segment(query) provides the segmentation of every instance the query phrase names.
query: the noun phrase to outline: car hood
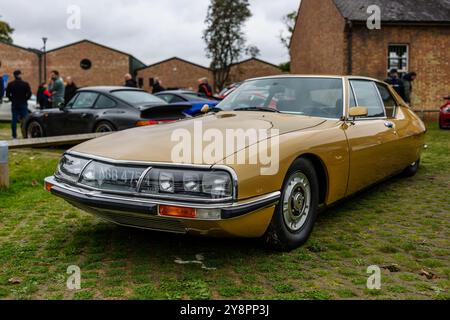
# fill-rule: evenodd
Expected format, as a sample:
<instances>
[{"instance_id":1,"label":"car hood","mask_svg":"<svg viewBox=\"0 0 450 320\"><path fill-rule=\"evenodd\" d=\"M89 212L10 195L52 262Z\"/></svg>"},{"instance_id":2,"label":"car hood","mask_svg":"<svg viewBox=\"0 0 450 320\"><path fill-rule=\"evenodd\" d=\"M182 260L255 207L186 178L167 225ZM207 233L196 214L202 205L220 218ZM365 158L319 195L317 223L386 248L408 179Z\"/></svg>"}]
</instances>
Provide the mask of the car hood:
<instances>
[{"instance_id":1,"label":"car hood","mask_svg":"<svg viewBox=\"0 0 450 320\"><path fill-rule=\"evenodd\" d=\"M200 127L204 134L209 128L221 133L225 138L227 130L244 130L253 129L266 131L268 136L281 135L289 132L313 128L327 121L319 118L277 113L238 111L240 112L222 112L176 122L132 129L116 133L89 141L75 147L70 151L116 160L172 163L172 152L175 146L180 144L180 140L173 138L178 135L190 135L191 152L194 156L195 144L202 140L200 135L199 139L194 138ZM251 145L247 140L244 148L235 146L223 153L225 158ZM191 164L212 164L192 159ZM268 139L266 137L258 138L258 142ZM207 146L211 142L203 142L203 146ZM274 132L270 129L279 130Z\"/></svg>"}]
</instances>

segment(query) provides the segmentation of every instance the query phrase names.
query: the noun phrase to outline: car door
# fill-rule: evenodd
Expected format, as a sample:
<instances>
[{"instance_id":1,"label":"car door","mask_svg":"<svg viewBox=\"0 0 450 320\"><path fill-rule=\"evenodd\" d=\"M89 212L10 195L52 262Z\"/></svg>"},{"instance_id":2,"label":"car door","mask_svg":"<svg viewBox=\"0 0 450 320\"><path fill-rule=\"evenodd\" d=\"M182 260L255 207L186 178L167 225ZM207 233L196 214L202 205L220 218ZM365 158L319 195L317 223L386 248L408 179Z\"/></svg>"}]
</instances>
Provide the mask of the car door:
<instances>
[{"instance_id":1,"label":"car door","mask_svg":"<svg viewBox=\"0 0 450 320\"><path fill-rule=\"evenodd\" d=\"M398 135L395 129L395 125L387 119L385 108L377 87L374 81L358 79L351 79L349 88L350 102L350 108L356 106L367 107L369 112L367 117L354 119L351 124L347 127L346 131L350 152L350 165L347 195L352 194L368 186L385 178L396 171L396 148L398 139Z\"/></svg>"},{"instance_id":2,"label":"car door","mask_svg":"<svg viewBox=\"0 0 450 320\"><path fill-rule=\"evenodd\" d=\"M81 91L78 95L71 106L66 109L65 121L68 134L76 134L89 133L92 131L92 127L94 120L96 112L94 106L99 96L99 94L95 92L85 91Z\"/></svg>"}]
</instances>

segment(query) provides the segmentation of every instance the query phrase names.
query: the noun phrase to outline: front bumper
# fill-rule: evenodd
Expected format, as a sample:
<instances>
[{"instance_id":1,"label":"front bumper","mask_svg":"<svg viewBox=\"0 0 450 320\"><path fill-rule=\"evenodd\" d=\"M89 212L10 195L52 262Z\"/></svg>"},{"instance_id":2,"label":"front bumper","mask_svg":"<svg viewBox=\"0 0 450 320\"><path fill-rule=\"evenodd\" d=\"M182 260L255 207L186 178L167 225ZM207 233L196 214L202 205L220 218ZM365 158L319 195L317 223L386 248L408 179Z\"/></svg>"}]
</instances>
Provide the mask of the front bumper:
<instances>
[{"instance_id":1,"label":"front bumper","mask_svg":"<svg viewBox=\"0 0 450 320\"><path fill-rule=\"evenodd\" d=\"M184 234L189 233L214 236L259 237L264 234L271 220L275 208L280 198L280 191L234 203L217 203L211 204L188 202L169 201L147 198L140 198L113 194L90 190L71 185L58 181L53 176L45 179L46 186L50 186L49 190L52 194L62 198L71 204L85 211L116 224L144 229ZM220 210L220 219L208 220L203 220L195 218L186 218L159 216L159 205L166 205L207 210Z\"/></svg>"}]
</instances>

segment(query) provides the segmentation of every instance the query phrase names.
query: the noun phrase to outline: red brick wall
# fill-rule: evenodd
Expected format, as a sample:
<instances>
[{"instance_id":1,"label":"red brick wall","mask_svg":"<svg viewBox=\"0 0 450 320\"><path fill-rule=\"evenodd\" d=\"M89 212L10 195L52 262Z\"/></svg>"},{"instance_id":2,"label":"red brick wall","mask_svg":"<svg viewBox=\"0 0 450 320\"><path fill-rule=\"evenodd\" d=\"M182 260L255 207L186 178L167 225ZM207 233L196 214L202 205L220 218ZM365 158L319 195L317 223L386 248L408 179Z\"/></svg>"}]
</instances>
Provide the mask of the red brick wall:
<instances>
[{"instance_id":1,"label":"red brick wall","mask_svg":"<svg viewBox=\"0 0 450 320\"><path fill-rule=\"evenodd\" d=\"M347 43L345 32L345 21L332 0L302 0L296 27L292 39L290 51L291 51L291 73L296 74L335 74L340 75L346 72Z\"/></svg>"},{"instance_id":2,"label":"red brick wall","mask_svg":"<svg viewBox=\"0 0 450 320\"><path fill-rule=\"evenodd\" d=\"M13 77L13 71L20 69L23 73L23 79L28 82L29 82L34 94L36 93L38 85L39 79L39 60L38 55L28 50L13 46L8 45L0 42L0 75L8 74L10 81Z\"/></svg>"},{"instance_id":3,"label":"red brick wall","mask_svg":"<svg viewBox=\"0 0 450 320\"><path fill-rule=\"evenodd\" d=\"M251 59L235 65L231 67L230 78L230 83L239 82L252 78L268 76L277 75L282 74L282 71L276 66L260 61L256 59Z\"/></svg>"},{"instance_id":4,"label":"red brick wall","mask_svg":"<svg viewBox=\"0 0 450 320\"><path fill-rule=\"evenodd\" d=\"M89 42L82 42L47 53L47 78L49 78L51 70L58 70L63 77L71 76L78 87L104 85L124 85L124 75L129 72L130 66L130 61L129 56ZM92 63L91 69L85 70L80 67L80 63L82 59L89 59Z\"/></svg>"},{"instance_id":5,"label":"red brick wall","mask_svg":"<svg viewBox=\"0 0 450 320\"><path fill-rule=\"evenodd\" d=\"M148 91L152 90L149 79L158 77L162 81L162 85L167 88L174 88L191 89L195 91L198 89L198 79L200 78L207 77L212 85L213 81L213 77L211 72L207 69L184 61L176 58L174 58L138 71L137 74L137 78L143 78L143 88Z\"/></svg>"},{"instance_id":6,"label":"red brick wall","mask_svg":"<svg viewBox=\"0 0 450 320\"><path fill-rule=\"evenodd\" d=\"M442 97L450 94L450 27L428 26L382 26L382 30L369 30L364 26L354 27L353 46L353 74L369 76L385 80L387 73L388 44L409 44L409 70L417 72L418 77L414 84L414 89L412 100L413 107L419 109L438 109L443 103Z\"/></svg>"}]
</instances>

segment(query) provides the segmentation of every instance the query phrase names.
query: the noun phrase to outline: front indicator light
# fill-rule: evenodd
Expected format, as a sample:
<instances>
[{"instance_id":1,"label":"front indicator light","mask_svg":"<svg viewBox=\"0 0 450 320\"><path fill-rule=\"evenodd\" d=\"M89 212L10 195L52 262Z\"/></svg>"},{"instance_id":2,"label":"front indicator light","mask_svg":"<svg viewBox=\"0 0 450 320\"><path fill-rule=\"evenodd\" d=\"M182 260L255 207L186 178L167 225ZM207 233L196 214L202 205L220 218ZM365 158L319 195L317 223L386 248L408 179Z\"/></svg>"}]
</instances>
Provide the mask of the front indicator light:
<instances>
[{"instance_id":1,"label":"front indicator light","mask_svg":"<svg viewBox=\"0 0 450 320\"><path fill-rule=\"evenodd\" d=\"M196 218L196 209L192 208L184 207L171 206L165 205L160 205L159 208L159 215L164 216L176 217L185 218Z\"/></svg>"},{"instance_id":2,"label":"front indicator light","mask_svg":"<svg viewBox=\"0 0 450 320\"><path fill-rule=\"evenodd\" d=\"M54 185L50 183L45 181L44 183L44 187L47 192L51 192L52 189Z\"/></svg>"}]
</instances>

